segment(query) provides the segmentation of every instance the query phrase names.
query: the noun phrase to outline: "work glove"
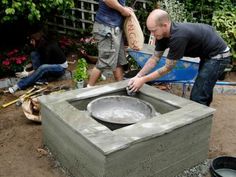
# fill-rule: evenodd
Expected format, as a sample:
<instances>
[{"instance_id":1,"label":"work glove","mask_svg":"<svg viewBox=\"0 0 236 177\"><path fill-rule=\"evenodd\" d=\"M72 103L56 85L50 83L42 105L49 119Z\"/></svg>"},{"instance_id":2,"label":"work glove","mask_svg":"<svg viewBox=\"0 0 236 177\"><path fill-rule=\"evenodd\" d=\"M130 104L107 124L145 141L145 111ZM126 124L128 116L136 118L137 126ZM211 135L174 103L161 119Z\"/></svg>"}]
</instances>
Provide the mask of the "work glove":
<instances>
[{"instance_id":1,"label":"work glove","mask_svg":"<svg viewBox=\"0 0 236 177\"><path fill-rule=\"evenodd\" d=\"M16 77L21 78L23 78L29 76L29 72L28 72L24 69L25 70L21 72L17 72L15 73Z\"/></svg>"},{"instance_id":2,"label":"work glove","mask_svg":"<svg viewBox=\"0 0 236 177\"><path fill-rule=\"evenodd\" d=\"M32 63L28 63L24 68L25 71L28 71L33 69L32 66L33 68Z\"/></svg>"}]
</instances>

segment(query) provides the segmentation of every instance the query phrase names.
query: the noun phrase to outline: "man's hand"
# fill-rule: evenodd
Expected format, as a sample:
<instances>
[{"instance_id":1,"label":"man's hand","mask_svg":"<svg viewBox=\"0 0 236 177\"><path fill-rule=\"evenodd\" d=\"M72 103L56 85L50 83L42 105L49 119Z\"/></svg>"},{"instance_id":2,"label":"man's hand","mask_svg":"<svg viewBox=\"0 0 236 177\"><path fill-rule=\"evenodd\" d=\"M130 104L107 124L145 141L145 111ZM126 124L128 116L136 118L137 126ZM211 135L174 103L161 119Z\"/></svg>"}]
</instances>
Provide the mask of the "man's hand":
<instances>
[{"instance_id":1,"label":"man's hand","mask_svg":"<svg viewBox=\"0 0 236 177\"><path fill-rule=\"evenodd\" d=\"M139 91L139 90L143 85L145 82L143 78L144 77L140 77L136 76L134 78L130 79L129 83L128 84L129 89L131 92L135 92Z\"/></svg>"},{"instance_id":2,"label":"man's hand","mask_svg":"<svg viewBox=\"0 0 236 177\"><path fill-rule=\"evenodd\" d=\"M14 73L16 74L16 77L21 78L23 78L29 76L29 72L28 72L24 70L23 72L18 72Z\"/></svg>"},{"instance_id":3,"label":"man's hand","mask_svg":"<svg viewBox=\"0 0 236 177\"><path fill-rule=\"evenodd\" d=\"M131 15L132 12L133 14L133 9L130 7L123 7L123 10L121 12L122 16L123 16L127 17Z\"/></svg>"},{"instance_id":4,"label":"man's hand","mask_svg":"<svg viewBox=\"0 0 236 177\"><path fill-rule=\"evenodd\" d=\"M109 7L118 11L123 15L121 16L126 16L124 17L130 16L133 11L134 10L130 7L122 6L118 1L110 0L103 0L105 4Z\"/></svg>"}]
</instances>

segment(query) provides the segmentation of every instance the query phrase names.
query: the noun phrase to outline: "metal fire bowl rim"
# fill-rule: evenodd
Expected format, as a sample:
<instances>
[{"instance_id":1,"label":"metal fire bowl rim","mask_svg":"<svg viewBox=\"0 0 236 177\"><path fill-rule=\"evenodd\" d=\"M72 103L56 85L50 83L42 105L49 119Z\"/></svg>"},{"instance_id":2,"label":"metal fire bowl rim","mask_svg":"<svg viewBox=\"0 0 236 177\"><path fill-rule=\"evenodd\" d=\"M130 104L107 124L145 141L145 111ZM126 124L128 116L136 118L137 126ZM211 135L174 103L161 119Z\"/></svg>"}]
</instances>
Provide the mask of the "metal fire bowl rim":
<instances>
[{"instance_id":1,"label":"metal fire bowl rim","mask_svg":"<svg viewBox=\"0 0 236 177\"><path fill-rule=\"evenodd\" d=\"M122 99L128 99L140 102L145 105L149 108L151 113L150 112L150 117L148 117L144 120L149 119L154 116L159 115L156 111L152 104L151 104L146 101L139 99L135 97L130 96L116 95L111 95L109 96L103 96L95 99L90 102L89 103L87 106L87 110L91 116L95 118L96 119L100 120L104 122L116 124L127 125L137 123L138 121L121 122L113 121L108 121L107 119L100 117L96 117L93 112L92 109L93 109L93 105L97 102L101 100L118 98L118 97Z\"/></svg>"}]
</instances>

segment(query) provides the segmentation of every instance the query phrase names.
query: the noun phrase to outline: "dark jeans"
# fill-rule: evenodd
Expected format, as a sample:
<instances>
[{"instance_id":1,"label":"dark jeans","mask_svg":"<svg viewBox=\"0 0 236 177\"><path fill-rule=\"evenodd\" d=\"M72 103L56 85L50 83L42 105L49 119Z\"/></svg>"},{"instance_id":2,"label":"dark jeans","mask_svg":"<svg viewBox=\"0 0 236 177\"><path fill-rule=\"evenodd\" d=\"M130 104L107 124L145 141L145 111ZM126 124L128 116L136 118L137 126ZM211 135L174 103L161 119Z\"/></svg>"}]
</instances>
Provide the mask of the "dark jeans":
<instances>
[{"instance_id":1,"label":"dark jeans","mask_svg":"<svg viewBox=\"0 0 236 177\"><path fill-rule=\"evenodd\" d=\"M212 101L213 97L213 90L216 83L218 79L223 73L227 65L229 65L231 61L229 56L228 58L216 59L209 59L201 60L200 63L198 74L191 92L190 99L194 101L204 105L209 106Z\"/></svg>"},{"instance_id":2,"label":"dark jeans","mask_svg":"<svg viewBox=\"0 0 236 177\"><path fill-rule=\"evenodd\" d=\"M31 54L32 64L35 71L30 75L20 80L17 84L20 89L24 89L38 81L46 81L43 79L48 79L53 80L52 78L56 79L57 78L61 76L65 73L65 68L62 67L58 64L43 64L41 65L39 58L40 58L39 54L36 52L32 52Z\"/></svg>"},{"instance_id":3,"label":"dark jeans","mask_svg":"<svg viewBox=\"0 0 236 177\"><path fill-rule=\"evenodd\" d=\"M40 54L38 52L34 51L33 52L32 51L30 55L31 59L33 68L35 70L41 65L40 58Z\"/></svg>"}]
</instances>

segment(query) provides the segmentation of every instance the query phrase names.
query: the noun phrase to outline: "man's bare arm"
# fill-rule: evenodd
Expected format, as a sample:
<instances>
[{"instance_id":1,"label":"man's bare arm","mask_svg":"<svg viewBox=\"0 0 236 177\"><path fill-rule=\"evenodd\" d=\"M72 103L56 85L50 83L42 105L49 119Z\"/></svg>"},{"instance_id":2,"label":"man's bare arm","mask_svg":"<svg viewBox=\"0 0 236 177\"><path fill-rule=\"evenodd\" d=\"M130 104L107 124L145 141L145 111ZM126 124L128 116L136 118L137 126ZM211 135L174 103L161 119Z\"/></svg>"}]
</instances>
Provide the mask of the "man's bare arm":
<instances>
[{"instance_id":1,"label":"man's bare arm","mask_svg":"<svg viewBox=\"0 0 236 177\"><path fill-rule=\"evenodd\" d=\"M116 10L120 12L123 16L130 16L130 14L132 11L132 9L128 7L123 6L116 0L103 0L105 4L111 8Z\"/></svg>"},{"instance_id":2,"label":"man's bare arm","mask_svg":"<svg viewBox=\"0 0 236 177\"><path fill-rule=\"evenodd\" d=\"M152 58L149 58L147 62L146 62L144 66L137 75L139 77L141 77L145 75L155 67L159 61L164 52L156 52L150 57Z\"/></svg>"},{"instance_id":3,"label":"man's bare arm","mask_svg":"<svg viewBox=\"0 0 236 177\"><path fill-rule=\"evenodd\" d=\"M177 60L174 60L166 59L166 62L164 66L160 68L156 71L146 76L144 76L145 83L159 78L163 76L172 70L175 66L177 62Z\"/></svg>"}]
</instances>

